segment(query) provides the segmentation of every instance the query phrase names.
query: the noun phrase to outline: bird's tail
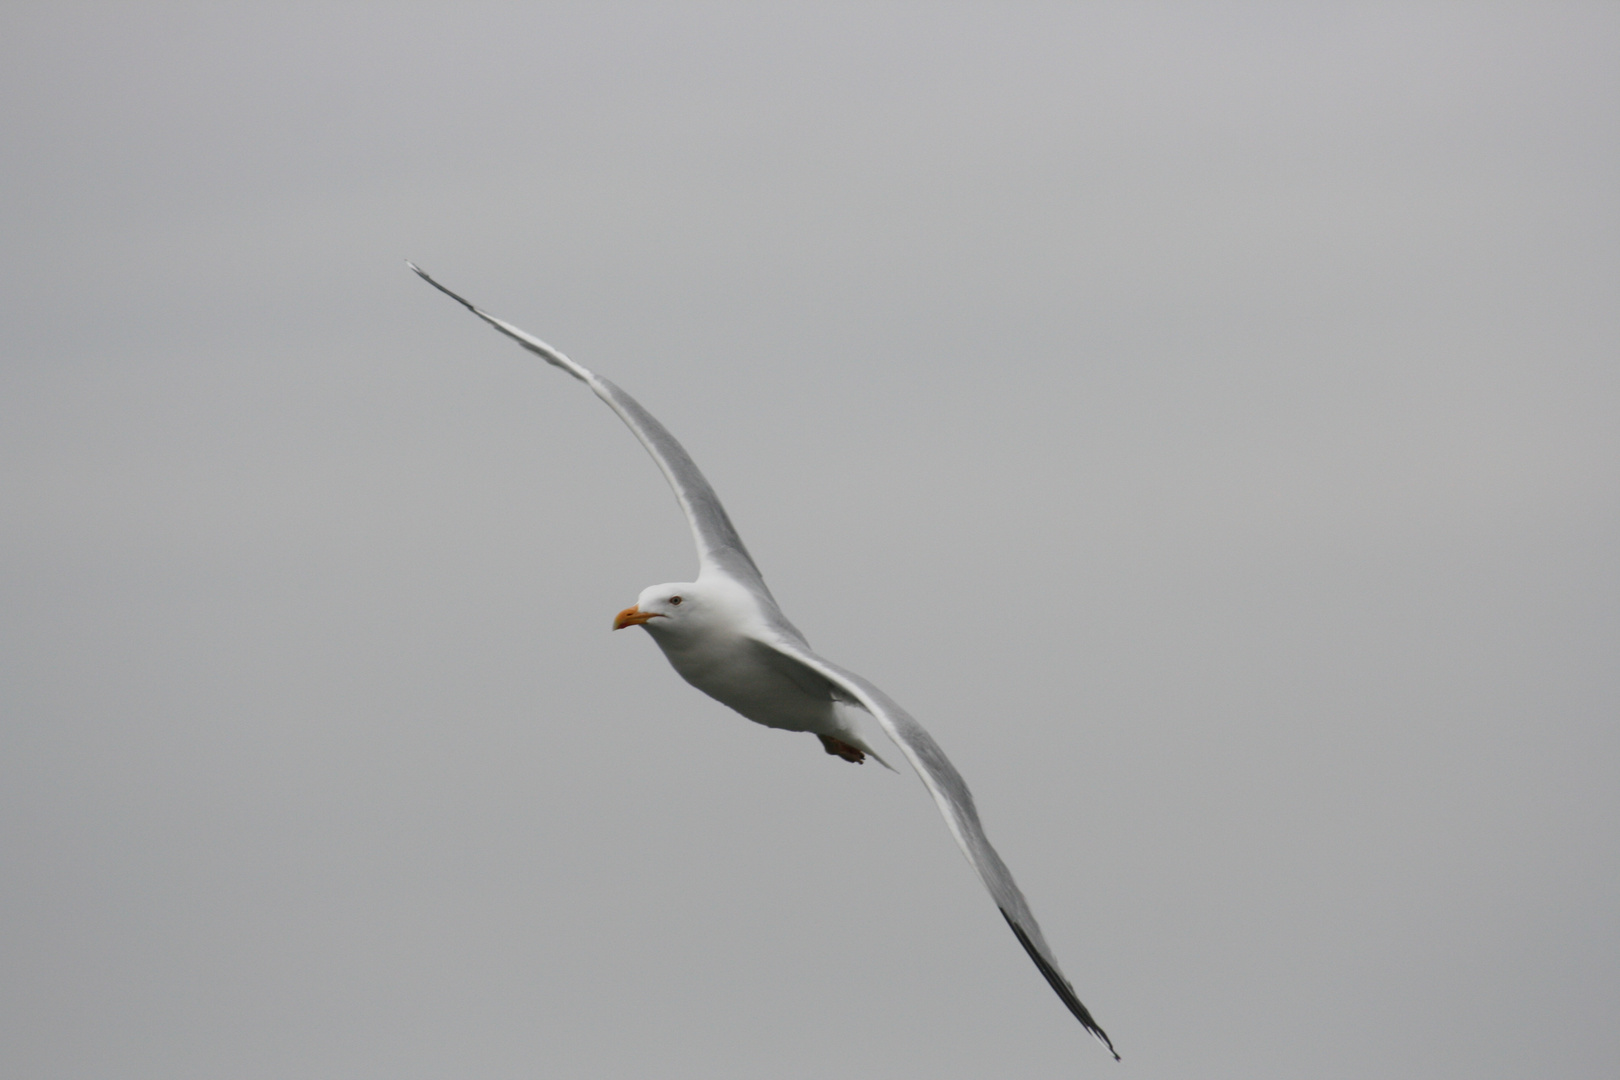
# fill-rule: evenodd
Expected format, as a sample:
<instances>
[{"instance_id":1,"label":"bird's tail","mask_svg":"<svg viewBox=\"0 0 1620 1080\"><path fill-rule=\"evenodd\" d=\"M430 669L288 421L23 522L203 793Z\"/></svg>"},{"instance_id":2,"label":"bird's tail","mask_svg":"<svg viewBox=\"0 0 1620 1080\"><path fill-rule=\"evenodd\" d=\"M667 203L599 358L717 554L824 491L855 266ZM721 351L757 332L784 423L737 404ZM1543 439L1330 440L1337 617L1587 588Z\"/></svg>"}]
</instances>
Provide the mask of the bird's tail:
<instances>
[{"instance_id":1,"label":"bird's tail","mask_svg":"<svg viewBox=\"0 0 1620 1080\"><path fill-rule=\"evenodd\" d=\"M843 728L838 737L868 755L889 771L899 774L898 770L881 755L872 748L871 741L866 735L872 723L869 714L858 706L849 705L839 702L836 709Z\"/></svg>"}]
</instances>

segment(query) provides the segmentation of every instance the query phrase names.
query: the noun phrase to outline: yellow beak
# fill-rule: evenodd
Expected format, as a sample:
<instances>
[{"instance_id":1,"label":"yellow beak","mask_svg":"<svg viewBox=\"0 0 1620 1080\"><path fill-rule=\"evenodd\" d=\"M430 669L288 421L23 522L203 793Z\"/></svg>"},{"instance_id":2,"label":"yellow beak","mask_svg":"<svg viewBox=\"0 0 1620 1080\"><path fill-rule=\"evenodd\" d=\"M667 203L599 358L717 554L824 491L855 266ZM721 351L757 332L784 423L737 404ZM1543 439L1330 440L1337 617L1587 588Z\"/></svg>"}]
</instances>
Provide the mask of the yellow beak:
<instances>
[{"instance_id":1,"label":"yellow beak","mask_svg":"<svg viewBox=\"0 0 1620 1080\"><path fill-rule=\"evenodd\" d=\"M613 624L613 629L617 630L636 625L642 625L654 618L664 617L658 614L642 612L639 607L634 605L623 610L616 615Z\"/></svg>"}]
</instances>

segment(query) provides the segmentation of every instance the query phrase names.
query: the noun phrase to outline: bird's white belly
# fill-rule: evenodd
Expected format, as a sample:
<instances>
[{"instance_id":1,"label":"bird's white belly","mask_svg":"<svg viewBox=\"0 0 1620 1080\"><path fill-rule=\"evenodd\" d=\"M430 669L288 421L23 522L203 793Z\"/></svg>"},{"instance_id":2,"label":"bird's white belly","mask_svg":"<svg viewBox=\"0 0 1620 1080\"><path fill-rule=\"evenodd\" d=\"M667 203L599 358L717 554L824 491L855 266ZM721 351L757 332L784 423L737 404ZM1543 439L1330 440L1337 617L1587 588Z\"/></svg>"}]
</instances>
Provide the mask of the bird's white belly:
<instances>
[{"instance_id":1,"label":"bird's white belly","mask_svg":"<svg viewBox=\"0 0 1620 1080\"><path fill-rule=\"evenodd\" d=\"M665 647L666 656L673 667L688 683L749 719L768 727L833 735L839 734L844 726L837 721L833 701L809 694L784 674L759 660L757 654L743 643L731 648L718 649L708 642L709 648L688 650Z\"/></svg>"}]
</instances>

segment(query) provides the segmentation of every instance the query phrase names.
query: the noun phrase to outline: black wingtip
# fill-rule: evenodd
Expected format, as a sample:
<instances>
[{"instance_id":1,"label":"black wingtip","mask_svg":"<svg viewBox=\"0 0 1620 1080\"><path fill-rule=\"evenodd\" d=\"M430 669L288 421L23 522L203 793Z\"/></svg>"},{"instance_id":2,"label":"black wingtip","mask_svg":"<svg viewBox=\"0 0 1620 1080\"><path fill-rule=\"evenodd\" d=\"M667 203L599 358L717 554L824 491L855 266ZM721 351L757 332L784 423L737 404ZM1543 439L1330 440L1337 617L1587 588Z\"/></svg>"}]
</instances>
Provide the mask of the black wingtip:
<instances>
[{"instance_id":1,"label":"black wingtip","mask_svg":"<svg viewBox=\"0 0 1620 1080\"><path fill-rule=\"evenodd\" d=\"M1122 1060L1105 1031L1096 1022L1066 979L1042 954L1034 945L1027 934L1005 909L999 909L1011 929L1050 986L1087 1031L1104 1045L1116 1061Z\"/></svg>"},{"instance_id":2,"label":"black wingtip","mask_svg":"<svg viewBox=\"0 0 1620 1080\"><path fill-rule=\"evenodd\" d=\"M462 305L475 314L482 316L482 312L471 303L438 282L425 271L409 259L405 259L405 264L420 277L429 284Z\"/></svg>"}]
</instances>

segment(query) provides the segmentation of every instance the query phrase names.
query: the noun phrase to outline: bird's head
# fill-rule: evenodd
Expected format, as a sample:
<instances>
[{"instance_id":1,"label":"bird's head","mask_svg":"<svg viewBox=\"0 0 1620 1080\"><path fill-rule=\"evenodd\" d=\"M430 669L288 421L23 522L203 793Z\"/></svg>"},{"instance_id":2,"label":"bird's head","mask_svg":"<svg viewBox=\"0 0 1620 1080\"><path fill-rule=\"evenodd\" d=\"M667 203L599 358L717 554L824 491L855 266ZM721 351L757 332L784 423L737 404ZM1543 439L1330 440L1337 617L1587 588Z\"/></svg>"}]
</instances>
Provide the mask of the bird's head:
<instances>
[{"instance_id":1,"label":"bird's head","mask_svg":"<svg viewBox=\"0 0 1620 1080\"><path fill-rule=\"evenodd\" d=\"M639 625L653 632L677 631L700 619L703 607L701 587L694 583L668 583L649 587L642 591L636 604L618 613L613 622L614 630Z\"/></svg>"}]
</instances>

